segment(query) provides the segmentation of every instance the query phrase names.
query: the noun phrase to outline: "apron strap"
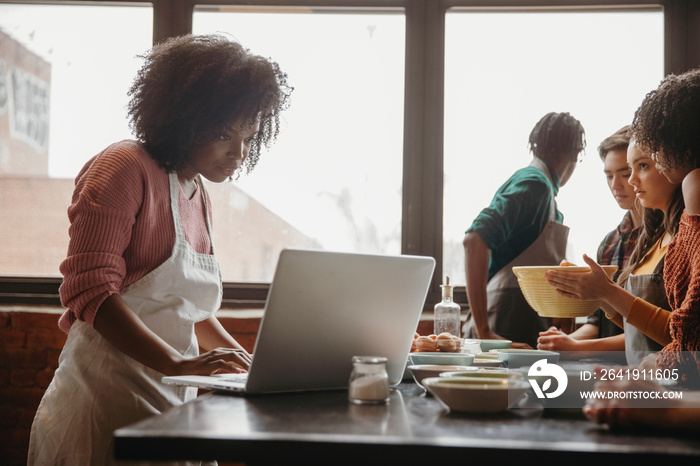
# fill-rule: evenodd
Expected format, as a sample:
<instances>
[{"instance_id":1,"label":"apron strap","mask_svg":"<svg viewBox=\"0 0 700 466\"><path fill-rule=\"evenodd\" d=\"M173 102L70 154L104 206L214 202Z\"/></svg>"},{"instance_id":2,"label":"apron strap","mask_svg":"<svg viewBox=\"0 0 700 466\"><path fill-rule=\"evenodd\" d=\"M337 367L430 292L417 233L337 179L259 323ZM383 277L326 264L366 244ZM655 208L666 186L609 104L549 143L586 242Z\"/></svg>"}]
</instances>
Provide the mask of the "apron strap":
<instances>
[{"instance_id":1,"label":"apron strap","mask_svg":"<svg viewBox=\"0 0 700 466\"><path fill-rule=\"evenodd\" d=\"M177 173L173 171L169 173L170 201L172 215L173 219L176 238L176 244L183 242L186 242L185 237L180 218L179 201L179 183Z\"/></svg>"},{"instance_id":2,"label":"apron strap","mask_svg":"<svg viewBox=\"0 0 700 466\"><path fill-rule=\"evenodd\" d=\"M176 172L169 173L170 197L171 211L172 213L176 237L176 243L186 243L184 232L181 221L179 206L179 183ZM210 240L212 255L215 255L213 235L213 230L210 219L210 214L208 204L208 193L201 178L201 174L196 176L195 181L201 191L203 199L206 225Z\"/></svg>"},{"instance_id":3,"label":"apron strap","mask_svg":"<svg viewBox=\"0 0 700 466\"><path fill-rule=\"evenodd\" d=\"M202 193L205 213L205 218L210 239L211 250L213 255L215 255L214 243L213 236L213 230L210 219L210 214L208 204L208 193L204 185L201 175L197 175L196 180L200 188Z\"/></svg>"}]
</instances>

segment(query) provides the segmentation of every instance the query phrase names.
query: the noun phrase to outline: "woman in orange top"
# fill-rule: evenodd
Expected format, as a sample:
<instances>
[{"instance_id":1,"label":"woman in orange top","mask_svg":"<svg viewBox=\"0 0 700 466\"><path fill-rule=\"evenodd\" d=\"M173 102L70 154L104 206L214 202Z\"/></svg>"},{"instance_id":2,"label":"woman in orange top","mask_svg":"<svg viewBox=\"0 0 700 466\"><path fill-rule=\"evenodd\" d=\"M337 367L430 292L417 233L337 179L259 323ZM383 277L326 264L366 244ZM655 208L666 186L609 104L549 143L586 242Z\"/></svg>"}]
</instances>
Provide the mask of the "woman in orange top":
<instances>
[{"instance_id":1,"label":"woman in orange top","mask_svg":"<svg viewBox=\"0 0 700 466\"><path fill-rule=\"evenodd\" d=\"M648 356L639 367L676 371L686 384L696 388L700 381L700 262L700 130L700 68L679 75L668 75L656 89L647 95L635 115L632 127L633 135L644 149L653 154L660 172L671 182L681 186L685 205L678 231L668 248L665 260L664 273L667 295L672 311L669 316L667 329L671 340L660 352ZM686 392L681 400L662 400L661 409L649 409L653 405L633 406L628 402L612 399L589 399L584 409L586 416L597 422L622 427L635 427L642 426L655 429L700 430L700 400L697 392ZM619 381L597 384L597 389L604 391L659 390L663 388L646 381Z\"/></svg>"},{"instance_id":2,"label":"woman in orange top","mask_svg":"<svg viewBox=\"0 0 700 466\"><path fill-rule=\"evenodd\" d=\"M617 284L611 280L598 264L587 256L583 258L591 268L591 272L580 274L555 271L547 272L548 280L562 294L573 298L604 301L602 307L607 317L625 328L625 344L628 364L636 366L645 355L652 351L659 350L671 340L668 330L668 321L670 314L664 290L662 270L664 256L672 239L676 233L683 208L683 201L680 189L664 177L656 168L650 154L642 152L636 140L631 140L627 155L627 161L632 171L628 181L634 188L636 199L643 207L643 229L628 266L621 274Z\"/></svg>"},{"instance_id":3,"label":"woman in orange top","mask_svg":"<svg viewBox=\"0 0 700 466\"><path fill-rule=\"evenodd\" d=\"M669 328L672 340L657 357L648 362L649 366L667 369L678 369L689 384L700 385L700 293L700 130L700 68L678 75L670 75L664 79L657 89L649 93L636 113L632 130L642 145L654 154L659 170L670 182L682 185L685 208L678 233L669 247L664 270L668 298L672 309Z\"/></svg>"}]
</instances>

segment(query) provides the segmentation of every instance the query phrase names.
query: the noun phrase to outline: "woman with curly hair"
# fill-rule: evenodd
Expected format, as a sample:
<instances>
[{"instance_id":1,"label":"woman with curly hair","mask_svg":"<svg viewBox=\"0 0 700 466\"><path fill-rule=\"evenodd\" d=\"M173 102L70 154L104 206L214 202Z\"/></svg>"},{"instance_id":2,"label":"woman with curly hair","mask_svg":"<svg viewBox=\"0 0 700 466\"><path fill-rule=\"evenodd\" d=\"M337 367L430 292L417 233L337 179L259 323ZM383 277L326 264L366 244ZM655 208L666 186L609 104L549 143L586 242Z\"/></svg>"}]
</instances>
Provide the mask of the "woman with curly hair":
<instances>
[{"instance_id":1,"label":"woman with curly hair","mask_svg":"<svg viewBox=\"0 0 700 466\"><path fill-rule=\"evenodd\" d=\"M664 268L666 280L666 291L672 311L669 325L672 341L663 350L648 361L647 365L665 369L677 369L688 383L696 386L700 385L700 133L700 68L678 75L669 75L661 83L658 88L648 94L635 114L632 130L639 143L654 154L658 169L671 183L681 184L685 206L678 233L669 247Z\"/></svg>"},{"instance_id":2,"label":"woman with curly hair","mask_svg":"<svg viewBox=\"0 0 700 466\"><path fill-rule=\"evenodd\" d=\"M550 284L557 287L558 292L566 296L577 299L602 301L602 308L609 320L624 328L624 339L627 365L638 366L644 357L659 350L672 340L667 326L670 314L664 283L664 258L674 237L678 233L680 219L684 208L683 197L679 186L670 182L656 169L650 153L643 151L637 142L632 138L627 151L627 163L630 168L629 184L634 187L636 201L643 207L641 232L628 264L621 272L616 283L610 279L603 269L585 254L583 259L592 270L584 273L570 273L563 271L549 271L546 275Z\"/></svg>"},{"instance_id":3,"label":"woman with curly hair","mask_svg":"<svg viewBox=\"0 0 700 466\"><path fill-rule=\"evenodd\" d=\"M68 335L54 378L42 399L32 427L28 464L113 465L112 433L116 429L185 402L196 395L196 389L162 385L162 376L246 371L251 356L228 334L214 316L222 297L221 277L212 242L210 204L201 177L219 183L255 166L262 147L271 144L278 136L280 112L286 108L291 90L277 64L254 54L224 37L187 35L163 41L142 57L145 61L129 92L131 126L137 139L116 142L88 161L76 178L76 186L68 213L71 224L68 255L59 268L64 278L59 294L66 309L58 324Z\"/></svg>"},{"instance_id":4,"label":"woman with curly hair","mask_svg":"<svg viewBox=\"0 0 700 466\"><path fill-rule=\"evenodd\" d=\"M646 325L644 332L649 335L653 332L658 336L669 335L662 350L646 357L639 365L644 369L674 369L677 375L688 387L700 387L700 130L700 68L680 75L669 75L661 83L658 88L647 94L634 116L631 131L637 145L653 159L659 172L672 184L681 188L684 209L679 217L677 232L668 246L663 267L664 286L671 312L640 307L637 300L622 310L622 314L651 315L654 319L645 319ZM598 295L584 294L576 291L572 280L565 281L562 272L549 272L550 283L558 287L560 291L582 299L595 299ZM604 287L589 287L599 293Z\"/></svg>"}]
</instances>

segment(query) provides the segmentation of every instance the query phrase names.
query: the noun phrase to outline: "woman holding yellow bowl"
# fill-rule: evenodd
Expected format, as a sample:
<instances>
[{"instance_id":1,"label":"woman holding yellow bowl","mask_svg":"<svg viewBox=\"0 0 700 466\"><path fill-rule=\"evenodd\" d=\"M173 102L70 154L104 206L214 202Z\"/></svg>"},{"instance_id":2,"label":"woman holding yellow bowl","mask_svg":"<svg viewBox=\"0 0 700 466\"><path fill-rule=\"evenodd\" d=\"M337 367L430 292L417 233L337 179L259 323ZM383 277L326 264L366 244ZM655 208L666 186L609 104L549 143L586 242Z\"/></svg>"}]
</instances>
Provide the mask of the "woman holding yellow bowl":
<instances>
[{"instance_id":1,"label":"woman holding yellow bowl","mask_svg":"<svg viewBox=\"0 0 700 466\"><path fill-rule=\"evenodd\" d=\"M669 327L670 309L664 287L663 274L664 256L679 227L680 218L684 208L683 196L679 186L670 182L657 170L650 154L643 151L633 139L628 149L628 163L632 171L628 182L634 187L636 199L644 208L641 233L629 264L622 272L616 285L597 263L587 256L583 258L591 268L589 273L574 274L563 271L548 271L547 277L550 284L556 287L561 294L574 298L586 300L602 300L606 316L625 328L625 347L628 364L636 366L650 353L658 351L671 341Z\"/></svg>"}]
</instances>

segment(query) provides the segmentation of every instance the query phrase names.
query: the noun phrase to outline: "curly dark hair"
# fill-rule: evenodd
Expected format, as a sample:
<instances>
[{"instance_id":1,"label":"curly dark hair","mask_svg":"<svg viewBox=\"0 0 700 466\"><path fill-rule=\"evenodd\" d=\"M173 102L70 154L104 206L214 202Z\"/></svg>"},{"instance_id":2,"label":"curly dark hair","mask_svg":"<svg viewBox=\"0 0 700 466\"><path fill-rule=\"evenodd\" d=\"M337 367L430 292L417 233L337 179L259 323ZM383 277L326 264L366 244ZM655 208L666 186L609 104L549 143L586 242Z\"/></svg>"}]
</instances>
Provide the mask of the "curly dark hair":
<instances>
[{"instance_id":1,"label":"curly dark hair","mask_svg":"<svg viewBox=\"0 0 700 466\"><path fill-rule=\"evenodd\" d=\"M662 168L671 169L686 167L693 169L700 167L700 68L678 75L670 75L663 79L657 89L648 93L635 113L632 125L632 136L642 148L652 153ZM658 157L659 152L663 153L662 158Z\"/></svg>"},{"instance_id":2,"label":"curly dark hair","mask_svg":"<svg viewBox=\"0 0 700 466\"><path fill-rule=\"evenodd\" d=\"M581 123L567 112L562 113L550 112L540 119L531 132L529 138L529 148L535 156L546 162L552 162L563 156L568 156L575 160L586 146L585 131Z\"/></svg>"},{"instance_id":3,"label":"curly dark hair","mask_svg":"<svg viewBox=\"0 0 700 466\"><path fill-rule=\"evenodd\" d=\"M598 147L598 154L603 162L609 152L617 150L627 150L630 143L630 131L631 125L626 125L614 133L603 140Z\"/></svg>"},{"instance_id":4,"label":"curly dark hair","mask_svg":"<svg viewBox=\"0 0 700 466\"><path fill-rule=\"evenodd\" d=\"M240 44L221 35L184 35L163 41L141 56L145 61L128 93L131 98L128 107L131 129L161 167L168 171L175 171L183 167L194 150L214 141L238 122L251 125L259 120L260 129L251 144L250 152L244 163L247 173L257 164L262 146L269 147L277 138L280 127L280 112L288 107L292 87L287 84L287 75L281 71L277 63L251 53Z\"/></svg>"}]
</instances>

